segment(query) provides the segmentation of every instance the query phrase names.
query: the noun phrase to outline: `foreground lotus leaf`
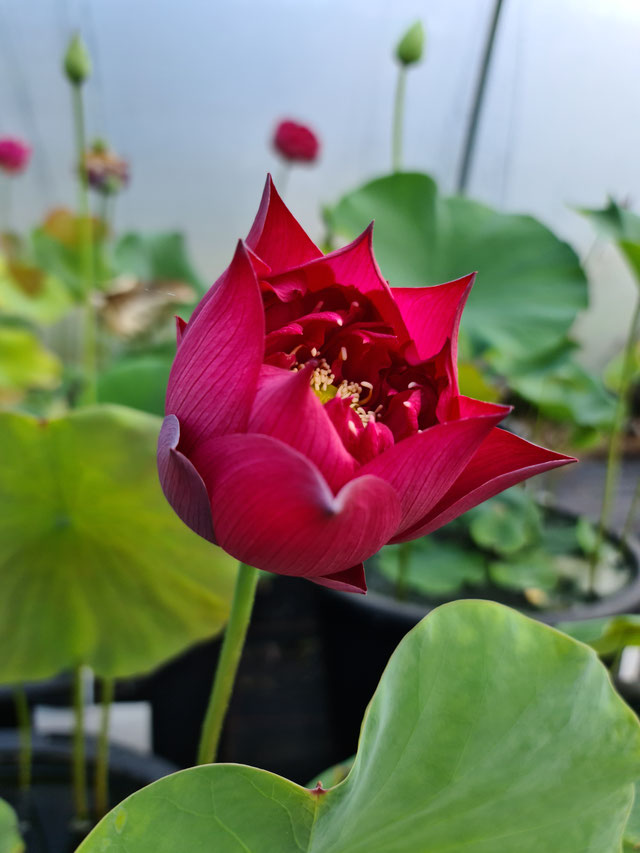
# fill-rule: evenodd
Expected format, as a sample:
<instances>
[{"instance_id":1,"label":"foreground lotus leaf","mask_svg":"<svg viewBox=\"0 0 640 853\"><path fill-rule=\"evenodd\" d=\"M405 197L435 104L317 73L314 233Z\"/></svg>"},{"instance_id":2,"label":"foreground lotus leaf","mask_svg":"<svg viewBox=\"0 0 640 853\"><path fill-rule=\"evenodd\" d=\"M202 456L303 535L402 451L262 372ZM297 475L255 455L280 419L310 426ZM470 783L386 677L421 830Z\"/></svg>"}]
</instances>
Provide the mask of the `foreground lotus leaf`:
<instances>
[{"instance_id":1,"label":"foreground lotus leaf","mask_svg":"<svg viewBox=\"0 0 640 853\"><path fill-rule=\"evenodd\" d=\"M10 806L4 801L0 799L0 853L21 853L24 849L24 845L19 835L17 818Z\"/></svg>"},{"instance_id":2,"label":"foreground lotus leaf","mask_svg":"<svg viewBox=\"0 0 640 853\"><path fill-rule=\"evenodd\" d=\"M634 782L640 775L640 725L631 711L616 694L594 652L562 634L499 605L490 602L460 601L434 610L402 642L392 657L365 717L356 760L347 779L326 792L308 790L262 770L235 765L206 765L166 777L124 801L100 823L79 849L79 853L173 853L177 850L229 853L471 853L619 853L633 798Z\"/></svg>"},{"instance_id":3,"label":"foreground lotus leaf","mask_svg":"<svg viewBox=\"0 0 640 853\"><path fill-rule=\"evenodd\" d=\"M101 676L125 677L149 670L167 658L221 629L227 618L235 573L235 562L184 527L164 501L156 476L155 448L159 419L125 407L95 406L46 422L23 415L5 413L0 416L0 445L3 450L0 487L0 683L46 678L77 664L88 664Z\"/></svg>"}]
</instances>

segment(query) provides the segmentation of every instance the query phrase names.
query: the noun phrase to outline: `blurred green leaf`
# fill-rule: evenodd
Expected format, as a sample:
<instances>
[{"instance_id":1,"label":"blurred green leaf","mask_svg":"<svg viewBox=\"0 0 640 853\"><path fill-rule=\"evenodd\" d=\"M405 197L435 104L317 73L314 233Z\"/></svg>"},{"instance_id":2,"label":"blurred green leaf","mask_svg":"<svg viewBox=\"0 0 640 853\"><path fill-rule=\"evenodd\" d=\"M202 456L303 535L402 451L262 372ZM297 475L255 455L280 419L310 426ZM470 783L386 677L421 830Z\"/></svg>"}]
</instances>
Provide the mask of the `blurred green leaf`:
<instances>
[{"instance_id":1,"label":"blurred green leaf","mask_svg":"<svg viewBox=\"0 0 640 853\"><path fill-rule=\"evenodd\" d=\"M423 537L408 544L409 556L406 576L403 581L407 588L425 596L444 596L453 594L459 591L466 585L479 585L485 581L485 557L478 552L452 542L434 537ZM376 558L379 569L394 585L398 582L400 549L405 548L405 544L399 545L390 545L383 548Z\"/></svg>"},{"instance_id":2,"label":"blurred green leaf","mask_svg":"<svg viewBox=\"0 0 640 853\"><path fill-rule=\"evenodd\" d=\"M460 392L464 395L489 402L498 402L501 398L501 390L495 385L490 383L479 367L468 362L458 362L458 377Z\"/></svg>"},{"instance_id":3,"label":"blurred green leaf","mask_svg":"<svg viewBox=\"0 0 640 853\"><path fill-rule=\"evenodd\" d=\"M19 327L0 326L0 403L30 389L53 389L60 384L62 373L62 366L58 358L44 347L33 332Z\"/></svg>"},{"instance_id":4,"label":"blurred green leaf","mask_svg":"<svg viewBox=\"0 0 640 853\"><path fill-rule=\"evenodd\" d=\"M146 671L194 643L220 631L227 617L235 573L235 561L184 527L164 499L156 475L155 451L160 419L124 407L98 406L77 410L62 418L44 422L19 414L0 414L0 444L4 453L0 479L0 682L9 683L46 678L80 663L90 665L99 676L125 677Z\"/></svg>"},{"instance_id":5,"label":"blurred green leaf","mask_svg":"<svg viewBox=\"0 0 640 853\"><path fill-rule=\"evenodd\" d=\"M9 805L5 801L0 799L0 853L21 853L26 849L20 837L17 818L14 812Z\"/></svg>"},{"instance_id":6,"label":"blurred green leaf","mask_svg":"<svg viewBox=\"0 0 640 853\"><path fill-rule=\"evenodd\" d=\"M633 614L622 614L617 616L560 623L558 628L581 642L592 647L599 655L607 657L618 653L628 646L640 646L640 616Z\"/></svg>"},{"instance_id":7,"label":"blurred green leaf","mask_svg":"<svg viewBox=\"0 0 640 853\"><path fill-rule=\"evenodd\" d=\"M52 324L65 315L73 307L74 302L64 282L59 278L32 265L10 261L7 257L0 254L0 313L12 317L16 317L42 325Z\"/></svg>"},{"instance_id":8,"label":"blurred green leaf","mask_svg":"<svg viewBox=\"0 0 640 853\"><path fill-rule=\"evenodd\" d=\"M586 556L590 556L599 546L599 537L593 524L588 518L581 516L578 520L575 527L575 533L577 542L581 550Z\"/></svg>"},{"instance_id":9,"label":"blurred green leaf","mask_svg":"<svg viewBox=\"0 0 640 853\"><path fill-rule=\"evenodd\" d=\"M184 236L177 232L146 235L131 232L125 235L117 242L114 252L114 262L119 273L130 273L145 282L185 282L191 284L200 296L206 289L196 273L189 258Z\"/></svg>"},{"instance_id":10,"label":"blurred green leaf","mask_svg":"<svg viewBox=\"0 0 640 853\"><path fill-rule=\"evenodd\" d=\"M597 230L605 236L615 241L625 256L635 276L637 282L640 287L640 216L617 204L613 199L609 199L608 205L602 209L581 209L581 213L589 219Z\"/></svg>"},{"instance_id":11,"label":"blurred green leaf","mask_svg":"<svg viewBox=\"0 0 640 853\"><path fill-rule=\"evenodd\" d=\"M259 853L450 853L619 853L633 795L633 785L640 775L640 728L634 714L616 694L601 663L592 652L561 633L494 603L462 600L436 609L408 634L394 652L365 716L355 764L345 781L318 795L269 772L238 765L213 764L186 770L163 779L134 794L108 814L81 845L77 853L174 853L178 850Z\"/></svg>"},{"instance_id":12,"label":"blurred green leaf","mask_svg":"<svg viewBox=\"0 0 640 853\"><path fill-rule=\"evenodd\" d=\"M614 392L618 393L621 387L623 379L625 357L622 351L612 359L607 366L604 373L604 379L606 386ZM632 384L637 384L640 380L640 341L634 345L631 355L630 373L629 380Z\"/></svg>"},{"instance_id":13,"label":"blurred green leaf","mask_svg":"<svg viewBox=\"0 0 640 853\"><path fill-rule=\"evenodd\" d=\"M112 365L99 375L97 389L98 401L102 403L114 403L124 405L157 415L163 415L168 377L173 358L169 356L150 354L129 355Z\"/></svg>"},{"instance_id":14,"label":"blurred green leaf","mask_svg":"<svg viewBox=\"0 0 640 853\"><path fill-rule=\"evenodd\" d=\"M510 555L540 540L541 534L541 521L539 509L535 501L528 492L521 488L513 488L475 508L469 515L469 532L476 545L502 555Z\"/></svg>"},{"instance_id":15,"label":"blurred green leaf","mask_svg":"<svg viewBox=\"0 0 640 853\"><path fill-rule=\"evenodd\" d=\"M552 556L539 548L514 555L507 560L491 562L489 566L489 574L493 583L500 587L522 591L531 589L545 591L553 590L558 584L559 576ZM544 599L539 603L544 604Z\"/></svg>"},{"instance_id":16,"label":"blurred green leaf","mask_svg":"<svg viewBox=\"0 0 640 853\"><path fill-rule=\"evenodd\" d=\"M423 286L449 281L478 269L478 276L463 316L462 326L472 343L475 356L494 349L505 354L505 364L510 359L531 359L538 353L547 352L564 339L579 310L586 307L588 299L587 282L574 251L533 217L501 213L464 198L439 196L434 181L425 174L401 173L377 179L344 196L337 205L327 212L328 224L333 233L347 239L353 239L375 218L374 247L383 274L396 286Z\"/></svg>"},{"instance_id":17,"label":"blurred green leaf","mask_svg":"<svg viewBox=\"0 0 640 853\"><path fill-rule=\"evenodd\" d=\"M636 851L640 849L640 782L636 782L635 787L635 795L632 810L624 834L624 841L625 845L624 850Z\"/></svg>"}]
</instances>

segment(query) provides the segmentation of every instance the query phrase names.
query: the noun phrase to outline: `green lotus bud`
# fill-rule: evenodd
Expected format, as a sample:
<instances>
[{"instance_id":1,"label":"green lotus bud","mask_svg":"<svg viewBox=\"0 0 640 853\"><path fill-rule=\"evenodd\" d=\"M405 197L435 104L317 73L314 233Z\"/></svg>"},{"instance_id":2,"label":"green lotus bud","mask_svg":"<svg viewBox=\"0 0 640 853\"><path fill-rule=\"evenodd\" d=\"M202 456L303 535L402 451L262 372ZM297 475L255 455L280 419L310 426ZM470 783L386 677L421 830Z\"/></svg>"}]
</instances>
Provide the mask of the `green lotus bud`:
<instances>
[{"instance_id":1,"label":"green lotus bud","mask_svg":"<svg viewBox=\"0 0 640 853\"><path fill-rule=\"evenodd\" d=\"M419 62L422 57L424 45L424 29L421 21L416 21L406 32L399 42L396 48L396 57L403 65L407 66Z\"/></svg>"},{"instance_id":2,"label":"green lotus bud","mask_svg":"<svg viewBox=\"0 0 640 853\"><path fill-rule=\"evenodd\" d=\"M75 34L71 40L64 58L64 71L69 81L74 85L80 85L91 75L91 61L86 47L79 34Z\"/></svg>"}]
</instances>

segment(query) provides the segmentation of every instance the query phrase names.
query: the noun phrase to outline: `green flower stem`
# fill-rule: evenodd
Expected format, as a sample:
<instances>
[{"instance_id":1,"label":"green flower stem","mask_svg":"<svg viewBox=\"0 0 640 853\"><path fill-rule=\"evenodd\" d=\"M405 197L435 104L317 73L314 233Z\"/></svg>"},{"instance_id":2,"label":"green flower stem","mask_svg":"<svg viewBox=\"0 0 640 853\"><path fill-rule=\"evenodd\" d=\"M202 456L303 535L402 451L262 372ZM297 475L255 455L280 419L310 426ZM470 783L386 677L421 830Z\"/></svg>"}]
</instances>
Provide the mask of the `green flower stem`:
<instances>
[{"instance_id":1,"label":"green flower stem","mask_svg":"<svg viewBox=\"0 0 640 853\"><path fill-rule=\"evenodd\" d=\"M18 779L20 791L24 793L29 790L31 784L32 762L32 736L31 717L26 692L23 686L19 685L14 690L14 700L19 733L19 762Z\"/></svg>"},{"instance_id":2,"label":"green flower stem","mask_svg":"<svg viewBox=\"0 0 640 853\"><path fill-rule=\"evenodd\" d=\"M73 675L73 700L74 722L72 757L72 780L75 815L78 821L86 821L88 817L88 809L86 785L85 748L84 723L84 698L83 689L82 666L78 665L75 669Z\"/></svg>"},{"instance_id":3,"label":"green flower stem","mask_svg":"<svg viewBox=\"0 0 640 853\"><path fill-rule=\"evenodd\" d=\"M625 545L633 530L633 526L640 502L640 478L638 478L623 529L621 537L622 543Z\"/></svg>"},{"instance_id":4,"label":"green flower stem","mask_svg":"<svg viewBox=\"0 0 640 853\"><path fill-rule=\"evenodd\" d=\"M109 787L108 783L109 761L109 739L110 713L113 701L115 684L113 678L104 678L102 682L101 711L101 720L97 746L94 786L96 816L100 819L105 815L109 807Z\"/></svg>"},{"instance_id":5,"label":"green flower stem","mask_svg":"<svg viewBox=\"0 0 640 853\"><path fill-rule=\"evenodd\" d=\"M80 230L80 245L81 269L84 287L85 307L84 326L83 359L85 374L85 386L83 402L90 404L96 401L97 338L95 307L93 303L94 275L94 251L91 214L89 200L87 172L83 165L86 149L86 137L82 87L79 83L72 86L73 111L78 175L78 211Z\"/></svg>"},{"instance_id":6,"label":"green flower stem","mask_svg":"<svg viewBox=\"0 0 640 853\"><path fill-rule=\"evenodd\" d=\"M240 563L230 615L226 629L212 689L201 735L197 763L202 764L211 763L215 761L224 719L227 711L252 611L258 577L257 569Z\"/></svg>"},{"instance_id":7,"label":"green flower stem","mask_svg":"<svg viewBox=\"0 0 640 853\"><path fill-rule=\"evenodd\" d=\"M397 546L397 575L395 591L395 598L400 601L406 600L407 596L408 577L412 546L412 542L405 542Z\"/></svg>"},{"instance_id":8,"label":"green flower stem","mask_svg":"<svg viewBox=\"0 0 640 853\"><path fill-rule=\"evenodd\" d=\"M395 94L393 116L392 139L392 171L397 172L402 169L402 151L404 116L404 111L407 69L405 65L400 64L398 70L398 74Z\"/></svg>"},{"instance_id":9,"label":"green flower stem","mask_svg":"<svg viewBox=\"0 0 640 853\"><path fill-rule=\"evenodd\" d=\"M623 367L618 399L609 440L606 475L601 512L598 525L596 545L591 555L590 566L590 587L593 591L604 533L609 525L615 499L619 477L622 448L622 442L629 394L633 372L633 358L638 324L640 317L640 295L638 295L633 313L623 356Z\"/></svg>"}]
</instances>

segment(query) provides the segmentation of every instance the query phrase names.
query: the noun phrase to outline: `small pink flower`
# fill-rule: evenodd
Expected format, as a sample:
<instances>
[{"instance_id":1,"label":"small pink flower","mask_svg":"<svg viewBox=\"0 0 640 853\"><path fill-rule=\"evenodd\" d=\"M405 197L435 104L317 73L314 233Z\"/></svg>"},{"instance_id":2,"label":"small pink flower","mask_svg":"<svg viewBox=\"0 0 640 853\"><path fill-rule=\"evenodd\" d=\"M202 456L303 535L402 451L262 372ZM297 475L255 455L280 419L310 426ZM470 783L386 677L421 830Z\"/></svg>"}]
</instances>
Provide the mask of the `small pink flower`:
<instances>
[{"instance_id":1,"label":"small pink flower","mask_svg":"<svg viewBox=\"0 0 640 853\"><path fill-rule=\"evenodd\" d=\"M283 120L277 126L273 140L274 147L278 153L288 161L312 163L317 159L319 153L320 145L318 138L314 132L308 127L290 120Z\"/></svg>"},{"instance_id":2,"label":"small pink flower","mask_svg":"<svg viewBox=\"0 0 640 853\"><path fill-rule=\"evenodd\" d=\"M31 147L24 142L18 139L10 137L0 138L0 169L8 174L18 174L25 170L28 164L31 154Z\"/></svg>"}]
</instances>

